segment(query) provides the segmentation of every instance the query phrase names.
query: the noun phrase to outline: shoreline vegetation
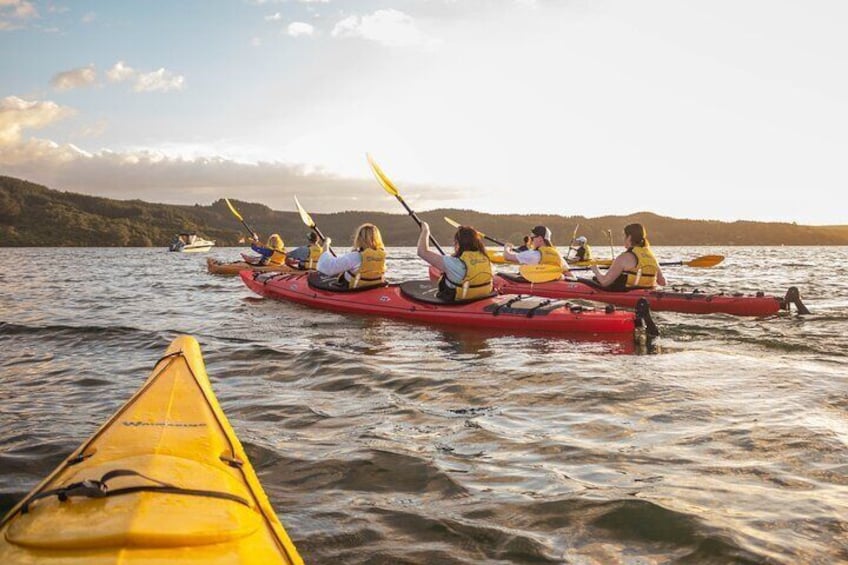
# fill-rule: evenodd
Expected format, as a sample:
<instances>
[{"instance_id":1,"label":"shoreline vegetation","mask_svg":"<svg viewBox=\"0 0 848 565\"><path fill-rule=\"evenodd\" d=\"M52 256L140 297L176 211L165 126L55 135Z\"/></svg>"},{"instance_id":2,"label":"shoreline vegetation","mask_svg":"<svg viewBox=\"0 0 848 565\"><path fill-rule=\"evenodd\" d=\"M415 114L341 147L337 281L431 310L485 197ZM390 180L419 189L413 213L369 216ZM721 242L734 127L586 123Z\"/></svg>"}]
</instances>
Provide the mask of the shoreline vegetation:
<instances>
[{"instance_id":1,"label":"shoreline vegetation","mask_svg":"<svg viewBox=\"0 0 848 565\"><path fill-rule=\"evenodd\" d=\"M222 197L210 205L176 205L149 203L139 200L119 200L60 191L13 177L0 176L0 247L166 247L176 233L195 232L222 247L239 245L245 234L233 217ZM575 225L580 224L579 234L587 237L591 245L601 249L610 246L606 229L612 229L616 246L620 246L620 231L627 223L638 222L647 226L650 240L660 246L848 245L848 226L808 226L791 223L676 219L645 212L626 215L589 218L577 215L537 214L489 214L470 210L438 209L419 213L421 219L430 223L435 237L442 242L450 241L455 229L444 221L444 215L518 245L532 225L545 224L552 229L556 245L567 246ZM311 215L329 237L346 240L359 224L368 221L379 225L388 246L415 246L419 229L404 213L346 211ZM259 234L281 233L289 248L305 243L307 230L296 211L275 211L264 205L230 199Z\"/></svg>"}]
</instances>

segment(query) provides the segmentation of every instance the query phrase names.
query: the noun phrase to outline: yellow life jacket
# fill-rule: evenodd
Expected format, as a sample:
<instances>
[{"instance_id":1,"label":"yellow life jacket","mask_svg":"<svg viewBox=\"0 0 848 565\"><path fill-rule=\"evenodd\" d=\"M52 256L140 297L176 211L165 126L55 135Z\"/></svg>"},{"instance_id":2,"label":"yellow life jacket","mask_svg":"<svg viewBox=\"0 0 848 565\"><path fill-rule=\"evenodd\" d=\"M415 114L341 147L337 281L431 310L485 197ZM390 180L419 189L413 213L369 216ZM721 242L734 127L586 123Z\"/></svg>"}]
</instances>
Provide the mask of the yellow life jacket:
<instances>
[{"instance_id":1,"label":"yellow life jacket","mask_svg":"<svg viewBox=\"0 0 848 565\"><path fill-rule=\"evenodd\" d=\"M361 264L359 269L355 272L348 271L350 288L362 288L383 284L386 268L385 264L386 254L385 250L365 249L359 251L361 258Z\"/></svg>"},{"instance_id":2,"label":"yellow life jacket","mask_svg":"<svg viewBox=\"0 0 848 565\"><path fill-rule=\"evenodd\" d=\"M634 254L637 260L637 266L632 270L626 270L622 272L627 275L626 284L626 288L652 288L656 286L656 275L659 268L658 262L651 249L648 247L635 246L627 250Z\"/></svg>"},{"instance_id":3,"label":"yellow life jacket","mask_svg":"<svg viewBox=\"0 0 848 565\"><path fill-rule=\"evenodd\" d=\"M464 251L459 258L466 265L466 273L464 278L458 283L451 281L445 276L446 280L456 288L455 300L471 300L489 295L493 292L493 275L491 263L487 255L476 251Z\"/></svg>"},{"instance_id":4,"label":"yellow life jacket","mask_svg":"<svg viewBox=\"0 0 848 565\"><path fill-rule=\"evenodd\" d=\"M309 255L307 259L304 263L303 268L308 269L316 269L318 261L320 257L323 252L323 248L316 243L308 245Z\"/></svg>"},{"instance_id":5,"label":"yellow life jacket","mask_svg":"<svg viewBox=\"0 0 848 565\"><path fill-rule=\"evenodd\" d=\"M283 265L286 260L286 253L284 249L282 251L274 249L271 255L268 259L267 264L270 265Z\"/></svg>"},{"instance_id":6,"label":"yellow life jacket","mask_svg":"<svg viewBox=\"0 0 848 565\"><path fill-rule=\"evenodd\" d=\"M540 252L541 256L540 264L554 265L563 268L565 263L561 255L558 250L551 246L540 246L535 250Z\"/></svg>"}]
</instances>

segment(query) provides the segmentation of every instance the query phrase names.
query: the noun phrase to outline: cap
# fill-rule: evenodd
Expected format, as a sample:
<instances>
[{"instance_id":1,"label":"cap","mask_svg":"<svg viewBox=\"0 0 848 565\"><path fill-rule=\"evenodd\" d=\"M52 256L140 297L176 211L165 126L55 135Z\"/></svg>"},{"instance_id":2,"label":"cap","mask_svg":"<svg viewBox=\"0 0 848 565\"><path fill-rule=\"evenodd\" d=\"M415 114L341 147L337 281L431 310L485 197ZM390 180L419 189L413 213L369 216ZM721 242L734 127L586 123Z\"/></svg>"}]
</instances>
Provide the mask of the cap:
<instances>
[{"instance_id":1,"label":"cap","mask_svg":"<svg viewBox=\"0 0 848 565\"><path fill-rule=\"evenodd\" d=\"M531 234L536 236L540 236L547 240L550 240L552 235L550 229L543 225L538 225L532 229Z\"/></svg>"},{"instance_id":2,"label":"cap","mask_svg":"<svg viewBox=\"0 0 848 565\"><path fill-rule=\"evenodd\" d=\"M578 243L584 244L587 242L587 238L584 236L578 236L575 241Z\"/></svg>"}]
</instances>

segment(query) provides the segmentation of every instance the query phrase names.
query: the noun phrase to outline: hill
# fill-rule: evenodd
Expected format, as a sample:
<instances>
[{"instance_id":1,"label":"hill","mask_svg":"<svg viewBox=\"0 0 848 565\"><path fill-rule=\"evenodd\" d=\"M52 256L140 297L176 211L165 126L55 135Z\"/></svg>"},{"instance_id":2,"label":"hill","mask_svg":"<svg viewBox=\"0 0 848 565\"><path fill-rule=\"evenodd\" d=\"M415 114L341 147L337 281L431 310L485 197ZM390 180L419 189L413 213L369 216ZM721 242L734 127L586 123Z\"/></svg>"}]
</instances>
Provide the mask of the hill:
<instances>
[{"instance_id":1,"label":"hill","mask_svg":"<svg viewBox=\"0 0 848 565\"><path fill-rule=\"evenodd\" d=\"M0 176L0 246L166 246L176 232L194 231L217 242L218 246L236 245L244 230L221 199L208 206L182 206L110 199L54 190L16 178ZM585 217L548 214L530 215L493 215L467 210L439 209L421 213L422 218L430 223L436 238L448 244L454 231L443 219L444 215L469 224L496 238L518 243L533 225L546 224L553 230L555 244L567 245L575 226L580 225L579 233L588 237L593 246L602 247L610 244L605 230L612 229L616 245L620 245L623 225L641 221L648 229L650 240L660 245L848 245L848 226L806 226L793 224L744 221L728 222L668 218L647 212L621 216ZM407 246L416 244L418 228L405 214L349 211L329 214L311 214L319 227L343 249L356 227L367 220L381 227L387 246ZM279 232L290 246L302 244L308 231L296 212L279 212L261 204L231 200L251 226L264 236Z\"/></svg>"}]
</instances>

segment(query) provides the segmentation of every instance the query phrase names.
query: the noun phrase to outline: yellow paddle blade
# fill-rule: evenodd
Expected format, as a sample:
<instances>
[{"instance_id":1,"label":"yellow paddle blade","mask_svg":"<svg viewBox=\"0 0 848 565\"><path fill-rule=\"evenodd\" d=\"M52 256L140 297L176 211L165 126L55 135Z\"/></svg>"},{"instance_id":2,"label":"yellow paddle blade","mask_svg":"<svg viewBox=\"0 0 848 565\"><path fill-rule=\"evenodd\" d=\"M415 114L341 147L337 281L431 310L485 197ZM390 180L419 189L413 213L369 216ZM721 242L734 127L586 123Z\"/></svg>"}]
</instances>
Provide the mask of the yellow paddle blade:
<instances>
[{"instance_id":1,"label":"yellow paddle blade","mask_svg":"<svg viewBox=\"0 0 848 565\"><path fill-rule=\"evenodd\" d=\"M507 262L502 252L497 251L489 249L487 249L486 252L489 259L492 263L499 264L503 264Z\"/></svg>"},{"instance_id":2,"label":"yellow paddle blade","mask_svg":"<svg viewBox=\"0 0 848 565\"><path fill-rule=\"evenodd\" d=\"M686 265L692 267L699 267L701 268L712 267L718 264L724 260L724 256L720 255L707 255L705 256L698 257L690 261L683 263Z\"/></svg>"},{"instance_id":3,"label":"yellow paddle blade","mask_svg":"<svg viewBox=\"0 0 848 565\"><path fill-rule=\"evenodd\" d=\"M450 218L445 216L444 219L447 223L454 227L458 228L461 224L460 223L455 221Z\"/></svg>"},{"instance_id":4,"label":"yellow paddle blade","mask_svg":"<svg viewBox=\"0 0 848 565\"><path fill-rule=\"evenodd\" d=\"M541 283L561 280L563 276L563 272L559 267L552 265L521 265L518 270L522 277L533 283Z\"/></svg>"},{"instance_id":5,"label":"yellow paddle blade","mask_svg":"<svg viewBox=\"0 0 848 565\"><path fill-rule=\"evenodd\" d=\"M387 176L381 169L370 154L366 153L366 156L370 166L378 181L385 190L390 194L394 196L399 196L399 191Z\"/></svg>"},{"instance_id":6,"label":"yellow paddle blade","mask_svg":"<svg viewBox=\"0 0 848 565\"><path fill-rule=\"evenodd\" d=\"M241 221L244 221L242 217L231 203L228 198L224 198L225 201L230 210L234 215L235 217Z\"/></svg>"},{"instance_id":7,"label":"yellow paddle blade","mask_svg":"<svg viewBox=\"0 0 848 565\"><path fill-rule=\"evenodd\" d=\"M311 229L315 227L316 224L308 213L301 205L298 200L297 196L295 196L294 199L299 213L302 220L305 225Z\"/></svg>"}]
</instances>

